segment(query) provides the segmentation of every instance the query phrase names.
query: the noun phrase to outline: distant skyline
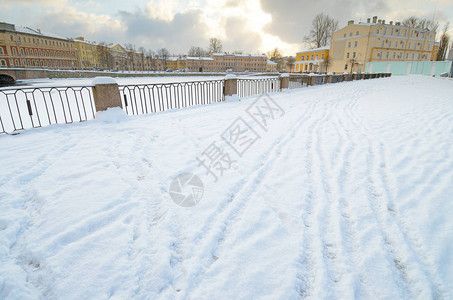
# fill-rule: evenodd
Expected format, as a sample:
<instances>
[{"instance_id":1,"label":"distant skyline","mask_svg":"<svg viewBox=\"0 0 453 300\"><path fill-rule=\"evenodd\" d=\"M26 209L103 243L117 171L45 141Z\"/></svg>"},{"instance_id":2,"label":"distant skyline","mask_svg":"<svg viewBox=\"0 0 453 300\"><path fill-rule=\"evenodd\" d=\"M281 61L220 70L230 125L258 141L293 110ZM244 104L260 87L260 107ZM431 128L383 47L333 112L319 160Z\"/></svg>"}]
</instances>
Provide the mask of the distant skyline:
<instances>
[{"instance_id":1,"label":"distant skyline","mask_svg":"<svg viewBox=\"0 0 453 300\"><path fill-rule=\"evenodd\" d=\"M313 17L320 12L325 12L339 21L339 28L345 27L348 20L363 21L375 15L387 21L400 21L412 15L438 21L441 29L448 20L451 24L449 33L453 36L453 0L378 0L374 1L348 0L335 1L331 0L306 1L280 0L191 0L187 1L175 0L130 0L126 2L118 0L1 0L0 5L0 21L39 29L65 37L73 37L84 36L88 41L120 43L131 43L154 51L165 46L171 53L180 54L187 53L191 45L207 48L210 37L216 37L222 40L224 51L242 50L246 53L264 53L276 47L280 48L283 54L292 55L308 48L302 41L304 36L308 34Z\"/></svg>"}]
</instances>

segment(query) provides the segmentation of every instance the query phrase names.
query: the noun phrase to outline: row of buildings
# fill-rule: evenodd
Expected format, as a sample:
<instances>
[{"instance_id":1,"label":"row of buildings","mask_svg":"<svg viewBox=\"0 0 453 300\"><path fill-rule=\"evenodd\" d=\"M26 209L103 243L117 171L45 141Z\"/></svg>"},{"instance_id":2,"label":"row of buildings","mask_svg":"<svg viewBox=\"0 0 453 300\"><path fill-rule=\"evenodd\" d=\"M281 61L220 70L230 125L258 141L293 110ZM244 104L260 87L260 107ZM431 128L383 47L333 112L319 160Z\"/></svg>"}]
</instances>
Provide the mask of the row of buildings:
<instances>
[{"instance_id":1,"label":"row of buildings","mask_svg":"<svg viewBox=\"0 0 453 300\"><path fill-rule=\"evenodd\" d=\"M245 71L256 72L273 72L285 70L291 72L333 72L337 73L350 72L364 72L367 62L384 61L424 61L435 60L439 45L435 40L435 33L425 28L415 28L404 26L400 23L386 22L373 17L364 22L349 21L347 25L333 34L330 46L299 52L291 63L269 61L265 55L214 53L207 57L192 57L188 56L172 57L155 57L128 47L117 44L98 44L87 41L82 37L72 39L41 32L41 30L27 27L17 27L12 24L0 23L0 67L33 67L57 69L115 69L121 71L150 71L181 70L193 72L241 72Z\"/></svg>"},{"instance_id":2,"label":"row of buildings","mask_svg":"<svg viewBox=\"0 0 453 300\"><path fill-rule=\"evenodd\" d=\"M73 39L60 37L56 35L42 32L38 29L34 29L27 27L17 27L13 24L0 23L0 67L12 68L16 67L62 69L79 69L83 70L104 69L124 71L150 71L183 70L193 72L223 72L227 71L240 72L246 71L257 72L276 71L276 64L269 61L265 55L214 53L209 57L191 57L187 56L173 57L155 57L128 47L117 44L98 44L87 41L81 36Z\"/></svg>"},{"instance_id":3,"label":"row of buildings","mask_svg":"<svg viewBox=\"0 0 453 300\"><path fill-rule=\"evenodd\" d=\"M436 59L439 43L435 41L436 33L426 28L416 28L404 26L399 22L393 23L391 20L388 24L383 20L378 20L377 17L367 18L367 22L359 22L349 21L346 27L340 29L332 35L330 46L299 52L296 54L295 63L286 67L288 72L331 72L335 73L352 72L364 72L367 62L392 61L432 61Z\"/></svg>"}]
</instances>

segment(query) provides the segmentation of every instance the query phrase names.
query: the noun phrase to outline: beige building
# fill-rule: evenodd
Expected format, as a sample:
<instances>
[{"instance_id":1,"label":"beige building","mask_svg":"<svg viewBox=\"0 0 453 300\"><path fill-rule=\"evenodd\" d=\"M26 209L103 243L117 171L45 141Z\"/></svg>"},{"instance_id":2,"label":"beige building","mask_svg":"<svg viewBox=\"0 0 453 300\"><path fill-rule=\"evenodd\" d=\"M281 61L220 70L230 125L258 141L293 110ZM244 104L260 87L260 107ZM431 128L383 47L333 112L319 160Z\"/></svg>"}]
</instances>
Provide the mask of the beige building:
<instances>
[{"instance_id":1,"label":"beige building","mask_svg":"<svg viewBox=\"0 0 453 300\"><path fill-rule=\"evenodd\" d=\"M38 29L34 29L27 27L21 27L2 22L0 25L0 67L36 67L54 69L76 69L78 63L76 55L76 50L72 41L68 39L56 36L56 35L42 32Z\"/></svg>"},{"instance_id":2,"label":"beige building","mask_svg":"<svg viewBox=\"0 0 453 300\"><path fill-rule=\"evenodd\" d=\"M210 57L188 57L186 58L187 62L187 70L190 72L215 72L217 71L214 59Z\"/></svg>"},{"instance_id":3,"label":"beige building","mask_svg":"<svg viewBox=\"0 0 453 300\"><path fill-rule=\"evenodd\" d=\"M216 71L221 72L229 71L238 72L250 71L251 72L266 72L267 64L267 55L236 54L230 53L213 53L212 57L214 60L216 68Z\"/></svg>"},{"instance_id":4,"label":"beige building","mask_svg":"<svg viewBox=\"0 0 453 300\"><path fill-rule=\"evenodd\" d=\"M270 60L267 60L267 64L266 69L267 72L277 72L277 63Z\"/></svg>"},{"instance_id":5,"label":"beige building","mask_svg":"<svg viewBox=\"0 0 453 300\"><path fill-rule=\"evenodd\" d=\"M377 61L427 61L431 60L435 38L435 33L425 28L413 28L402 26L399 21L394 24L391 20L388 24L383 20L377 20L377 17L373 17L373 20L368 19L367 22L360 22L354 25L354 21L349 21L347 26L335 32L332 37L329 55L329 62L328 71L337 73L350 72L364 72L366 63Z\"/></svg>"}]
</instances>

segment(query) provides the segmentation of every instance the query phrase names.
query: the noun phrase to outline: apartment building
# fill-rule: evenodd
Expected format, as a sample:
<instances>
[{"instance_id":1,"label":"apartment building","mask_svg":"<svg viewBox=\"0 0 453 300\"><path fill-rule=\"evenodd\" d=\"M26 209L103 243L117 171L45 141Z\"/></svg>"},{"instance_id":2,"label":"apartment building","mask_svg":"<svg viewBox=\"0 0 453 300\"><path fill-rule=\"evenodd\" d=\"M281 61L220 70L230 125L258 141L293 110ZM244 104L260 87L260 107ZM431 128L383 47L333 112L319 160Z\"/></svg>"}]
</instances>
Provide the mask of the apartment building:
<instances>
[{"instance_id":1,"label":"apartment building","mask_svg":"<svg viewBox=\"0 0 453 300\"><path fill-rule=\"evenodd\" d=\"M435 33L426 28L413 28L404 26L399 22L394 23L391 20L388 24L383 20L378 20L376 16L372 19L368 18L367 22L360 22L356 24L352 21L349 21L347 26L335 32L332 37L329 55L330 59L328 71L337 73L350 72L363 72L367 63L377 61L428 61L432 59L434 49L435 37Z\"/></svg>"},{"instance_id":2,"label":"apartment building","mask_svg":"<svg viewBox=\"0 0 453 300\"><path fill-rule=\"evenodd\" d=\"M74 42L70 40L53 34L41 32L41 29L34 29L27 27L19 27L12 24L1 22L0 25L0 67L35 67L55 69L73 69L77 68L77 62L76 50L74 46Z\"/></svg>"},{"instance_id":3,"label":"apartment building","mask_svg":"<svg viewBox=\"0 0 453 300\"><path fill-rule=\"evenodd\" d=\"M182 57L171 57L167 58L166 63L166 69L175 70L183 70L187 69L187 64L188 66L187 58L184 56L180 56Z\"/></svg>"},{"instance_id":4,"label":"apartment building","mask_svg":"<svg viewBox=\"0 0 453 300\"><path fill-rule=\"evenodd\" d=\"M99 56L97 47L99 46L94 43L87 42L84 37L78 37L74 39L74 47L76 51L77 61L78 59L77 67L78 69L89 70L101 67L100 61L98 60Z\"/></svg>"},{"instance_id":5,"label":"apartment building","mask_svg":"<svg viewBox=\"0 0 453 300\"><path fill-rule=\"evenodd\" d=\"M329 55L329 48L328 46L322 47L296 53L295 72L306 72L310 73L327 72L328 59Z\"/></svg>"},{"instance_id":6,"label":"apartment building","mask_svg":"<svg viewBox=\"0 0 453 300\"><path fill-rule=\"evenodd\" d=\"M187 65L187 71L192 72L216 72L217 70L215 62L213 58L211 57L186 57Z\"/></svg>"},{"instance_id":7,"label":"apartment building","mask_svg":"<svg viewBox=\"0 0 453 300\"><path fill-rule=\"evenodd\" d=\"M252 72L266 72L267 64L267 55L236 54L224 53L213 53L212 55L217 71L222 72L228 71L239 72L249 71Z\"/></svg>"},{"instance_id":8,"label":"apartment building","mask_svg":"<svg viewBox=\"0 0 453 300\"><path fill-rule=\"evenodd\" d=\"M266 71L269 72L277 72L277 63L270 60L267 60Z\"/></svg>"}]
</instances>

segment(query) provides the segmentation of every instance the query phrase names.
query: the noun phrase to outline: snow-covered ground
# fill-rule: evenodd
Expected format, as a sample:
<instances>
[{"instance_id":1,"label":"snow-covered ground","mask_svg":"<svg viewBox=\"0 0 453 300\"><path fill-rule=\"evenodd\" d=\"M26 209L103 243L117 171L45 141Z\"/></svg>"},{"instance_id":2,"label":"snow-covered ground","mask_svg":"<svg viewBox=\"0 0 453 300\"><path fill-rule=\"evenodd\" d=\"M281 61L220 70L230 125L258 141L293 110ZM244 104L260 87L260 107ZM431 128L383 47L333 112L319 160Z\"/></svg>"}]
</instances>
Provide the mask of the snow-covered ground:
<instances>
[{"instance_id":1,"label":"snow-covered ground","mask_svg":"<svg viewBox=\"0 0 453 300\"><path fill-rule=\"evenodd\" d=\"M312 87L271 95L272 99L256 97L136 117L124 117L113 109L94 121L27 130L16 136L0 135L0 299L301 299L453 299L453 81L415 76L385 78ZM204 193L195 206L182 208L173 202L167 190L175 176L182 173L196 173L203 183ZM215 156L218 162L208 174L202 164Z\"/></svg>"},{"instance_id":2,"label":"snow-covered ground","mask_svg":"<svg viewBox=\"0 0 453 300\"><path fill-rule=\"evenodd\" d=\"M200 81L213 80L220 80L225 78L225 76L176 76L164 76L142 77L117 77L113 79L120 85L126 85L149 84L161 83L184 82ZM92 78L63 78L59 79L40 79L20 80L19 85L28 85L37 87L42 86L69 86L74 84L79 85L91 85L94 79ZM261 75L238 75L238 78L247 79L270 78L277 76L271 76Z\"/></svg>"}]
</instances>

